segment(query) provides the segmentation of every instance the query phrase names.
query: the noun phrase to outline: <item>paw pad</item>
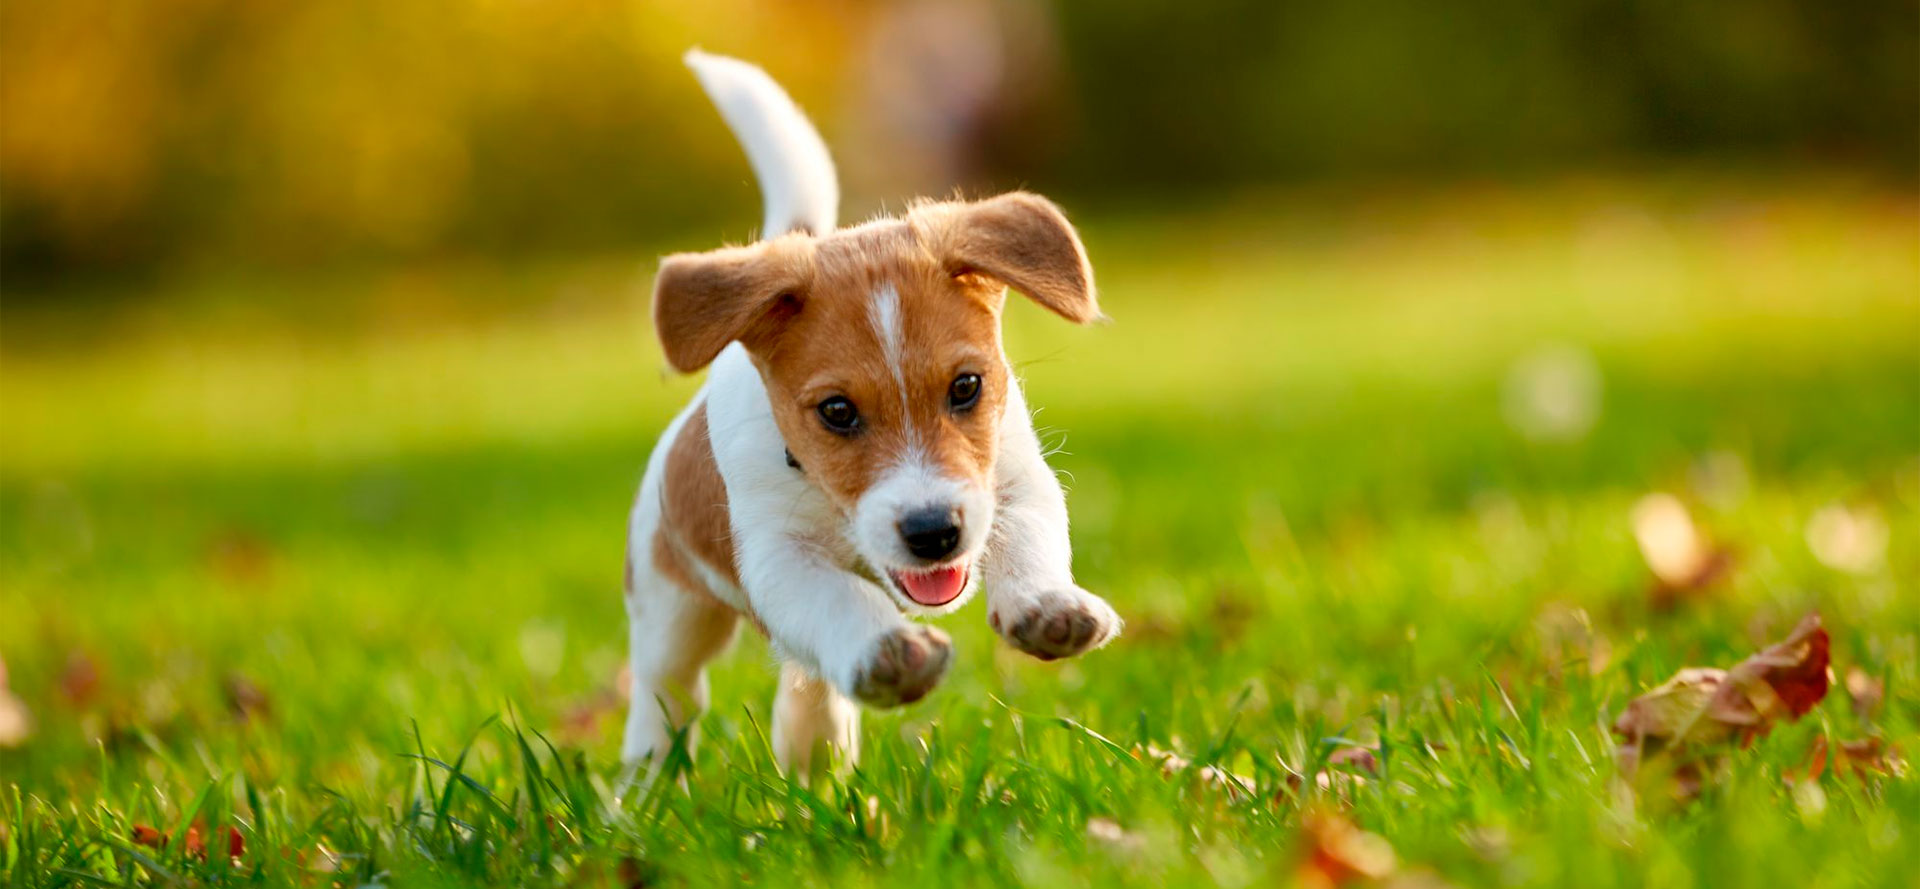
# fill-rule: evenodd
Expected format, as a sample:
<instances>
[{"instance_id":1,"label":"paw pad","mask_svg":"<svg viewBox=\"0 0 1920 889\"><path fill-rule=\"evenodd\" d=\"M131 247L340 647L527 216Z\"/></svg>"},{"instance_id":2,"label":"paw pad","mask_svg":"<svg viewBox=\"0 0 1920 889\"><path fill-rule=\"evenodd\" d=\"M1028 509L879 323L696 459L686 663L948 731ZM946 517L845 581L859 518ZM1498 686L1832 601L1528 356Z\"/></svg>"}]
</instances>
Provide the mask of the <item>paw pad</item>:
<instances>
[{"instance_id":1,"label":"paw pad","mask_svg":"<svg viewBox=\"0 0 1920 889\"><path fill-rule=\"evenodd\" d=\"M1080 654L1107 642L1119 630L1119 619L1105 602L1089 593L1076 589L1044 593L1010 611L1010 618L1003 618L998 610L989 615L989 624L1015 647L1043 660L1051 660Z\"/></svg>"},{"instance_id":2,"label":"paw pad","mask_svg":"<svg viewBox=\"0 0 1920 889\"><path fill-rule=\"evenodd\" d=\"M909 625L884 634L874 646L854 682L854 696L862 702L874 707L890 707L914 702L925 696L943 677L951 661L952 647L949 637L939 629L918 625Z\"/></svg>"}]
</instances>

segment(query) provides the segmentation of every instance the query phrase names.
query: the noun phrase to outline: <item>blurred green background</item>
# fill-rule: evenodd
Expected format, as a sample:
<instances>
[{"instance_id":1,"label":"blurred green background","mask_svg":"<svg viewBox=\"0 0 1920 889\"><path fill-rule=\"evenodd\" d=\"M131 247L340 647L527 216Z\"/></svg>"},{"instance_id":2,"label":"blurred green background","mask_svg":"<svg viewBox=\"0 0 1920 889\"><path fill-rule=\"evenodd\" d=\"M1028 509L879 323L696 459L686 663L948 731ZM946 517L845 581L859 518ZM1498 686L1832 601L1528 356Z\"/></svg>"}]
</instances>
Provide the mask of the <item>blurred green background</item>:
<instances>
[{"instance_id":1,"label":"blurred green background","mask_svg":"<svg viewBox=\"0 0 1920 889\"><path fill-rule=\"evenodd\" d=\"M208 884L625 885L632 861L662 884L1284 884L1297 877L1302 813L1330 805L1390 842L1406 865L1462 885L1898 885L1920 865L1920 783L1905 775L1792 784L1812 739L1878 737L1920 753L1920 100L1915 3L1359 2L775 3L62 1L0 5L0 884L145 880L124 846L136 826L232 821L253 849L240 869L155 849L160 865ZM1025 186L1059 199L1083 230L1114 325L1079 330L1013 299L1007 344L1070 486L1078 576L1131 621L1127 636L1088 659L1042 666L998 645L975 607L942 622L958 645L952 676L922 705L868 716L864 773L809 796L775 777L761 735L774 678L757 637L723 660L689 797L614 801L624 635L618 593L625 513L653 438L699 383L666 374L644 308L657 254L752 238L760 202L743 157L678 58L691 45L759 61L812 112L842 165L848 222L923 195ZM1629 698L1684 666L1734 664L1813 609L1826 615L1843 692L1742 755L1699 803L1676 811L1620 796L1606 725ZM1090 741L1079 727L1245 772L1260 791L1229 806ZM531 759L575 776L586 808L559 808L489 717L502 716L557 743ZM1297 778L1349 741L1381 746L1388 773L1353 793ZM476 730L471 794L424 813L419 749L449 761ZM1654 570L1726 547L1734 567L1710 583L1664 590ZM1657 491L1684 505L1679 526L1636 520Z\"/></svg>"},{"instance_id":2,"label":"blurred green background","mask_svg":"<svg viewBox=\"0 0 1920 889\"><path fill-rule=\"evenodd\" d=\"M756 199L735 148L677 61L689 45L762 61L816 117L842 161L852 219L913 193L1029 185L1081 206L1200 200L1250 183L1482 175L1684 159L1704 166L1838 164L1914 181L1919 14L1907 0L1755 0L1734 4L1630 0L1301 3L1258 0L1001 2L452 2L71 0L10 3L0 15L0 97L10 124L0 136L0 251L13 284L85 271L248 266L296 267L424 255L515 256L742 237Z\"/></svg>"}]
</instances>

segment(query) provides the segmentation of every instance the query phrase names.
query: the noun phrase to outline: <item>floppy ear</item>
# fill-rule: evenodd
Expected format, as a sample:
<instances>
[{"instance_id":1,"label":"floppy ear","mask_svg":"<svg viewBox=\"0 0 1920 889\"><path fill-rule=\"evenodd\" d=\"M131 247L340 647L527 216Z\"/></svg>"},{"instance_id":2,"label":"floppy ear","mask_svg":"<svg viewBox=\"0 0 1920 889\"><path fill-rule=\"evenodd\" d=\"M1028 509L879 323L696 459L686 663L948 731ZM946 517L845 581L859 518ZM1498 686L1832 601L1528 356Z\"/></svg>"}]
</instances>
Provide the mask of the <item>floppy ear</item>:
<instances>
[{"instance_id":1,"label":"floppy ear","mask_svg":"<svg viewBox=\"0 0 1920 889\"><path fill-rule=\"evenodd\" d=\"M751 246L726 248L700 253L673 254L664 259L656 278L653 299L654 325L670 366L681 372L692 372L708 365L731 341L749 338L755 331L799 310L800 292L806 283L801 271L803 266L784 250L785 242L765 242Z\"/></svg>"},{"instance_id":2,"label":"floppy ear","mask_svg":"<svg viewBox=\"0 0 1920 889\"><path fill-rule=\"evenodd\" d=\"M977 202L952 206L946 220L942 249L952 275L975 273L1000 281L1068 320L1083 324L1104 319L1097 303L1091 267L1078 235L1059 208L1049 200L1029 193L1014 192Z\"/></svg>"}]
</instances>

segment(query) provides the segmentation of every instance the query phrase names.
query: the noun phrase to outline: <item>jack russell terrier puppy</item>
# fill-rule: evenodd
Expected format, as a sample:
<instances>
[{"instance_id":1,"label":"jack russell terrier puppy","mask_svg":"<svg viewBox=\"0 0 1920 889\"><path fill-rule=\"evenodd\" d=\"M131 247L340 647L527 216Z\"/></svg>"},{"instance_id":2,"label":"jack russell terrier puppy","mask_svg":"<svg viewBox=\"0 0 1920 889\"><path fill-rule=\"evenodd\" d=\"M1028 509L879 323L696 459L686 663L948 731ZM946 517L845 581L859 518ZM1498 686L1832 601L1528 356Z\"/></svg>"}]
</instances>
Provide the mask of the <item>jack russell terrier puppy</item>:
<instances>
[{"instance_id":1,"label":"jack russell terrier puppy","mask_svg":"<svg viewBox=\"0 0 1920 889\"><path fill-rule=\"evenodd\" d=\"M655 325L668 362L680 373L709 369L706 384L663 433L649 461L630 519L625 581L633 685L622 760L658 768L681 731L691 752L694 719L710 704L704 665L729 643L742 616L764 633L784 663L772 722L776 761L805 774L824 745L850 764L857 758L858 703L890 708L918 700L939 683L953 656L948 635L908 619L954 612L984 583L989 624L1013 646L1043 660L1078 655L1113 640L1122 623L1110 605L1073 582L1065 500L1002 348L999 323L1008 286L1074 323L1100 319L1089 262L1076 232L1053 202L1015 192L982 201L917 202L902 216L837 229L838 185L827 149L808 120L773 80L752 64L692 51L685 58L744 147L762 190L766 213L761 243L665 257L652 294Z\"/></svg>"}]
</instances>

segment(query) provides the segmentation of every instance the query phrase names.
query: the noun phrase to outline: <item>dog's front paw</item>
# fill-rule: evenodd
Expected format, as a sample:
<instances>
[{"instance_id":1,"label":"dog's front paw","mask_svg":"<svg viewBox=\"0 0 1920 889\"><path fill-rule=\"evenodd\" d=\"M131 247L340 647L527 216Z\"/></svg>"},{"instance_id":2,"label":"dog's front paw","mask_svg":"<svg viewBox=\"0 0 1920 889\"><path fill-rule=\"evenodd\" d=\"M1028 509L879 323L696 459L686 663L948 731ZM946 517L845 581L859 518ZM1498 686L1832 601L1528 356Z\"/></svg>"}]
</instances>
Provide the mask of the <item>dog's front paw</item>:
<instances>
[{"instance_id":1,"label":"dog's front paw","mask_svg":"<svg viewBox=\"0 0 1920 889\"><path fill-rule=\"evenodd\" d=\"M855 674L852 696L871 707L892 707L917 701L930 691L942 678L951 661L952 645L948 635L935 628L917 624L910 624L881 635Z\"/></svg>"},{"instance_id":2,"label":"dog's front paw","mask_svg":"<svg viewBox=\"0 0 1920 889\"><path fill-rule=\"evenodd\" d=\"M1010 603L990 605L989 624L1013 646L1042 660L1050 660L1077 655L1103 645L1119 634L1122 622L1110 605L1100 598L1076 586L1023 597Z\"/></svg>"}]
</instances>

